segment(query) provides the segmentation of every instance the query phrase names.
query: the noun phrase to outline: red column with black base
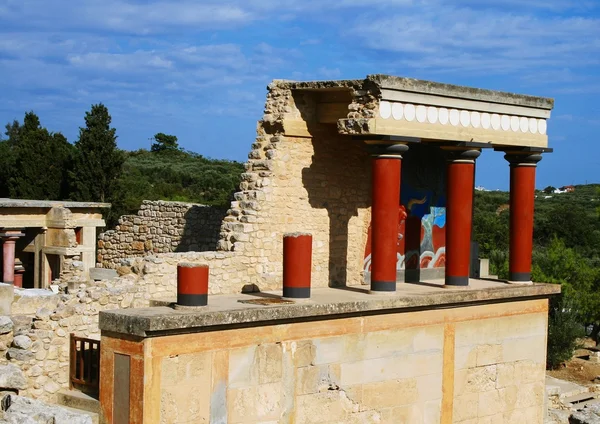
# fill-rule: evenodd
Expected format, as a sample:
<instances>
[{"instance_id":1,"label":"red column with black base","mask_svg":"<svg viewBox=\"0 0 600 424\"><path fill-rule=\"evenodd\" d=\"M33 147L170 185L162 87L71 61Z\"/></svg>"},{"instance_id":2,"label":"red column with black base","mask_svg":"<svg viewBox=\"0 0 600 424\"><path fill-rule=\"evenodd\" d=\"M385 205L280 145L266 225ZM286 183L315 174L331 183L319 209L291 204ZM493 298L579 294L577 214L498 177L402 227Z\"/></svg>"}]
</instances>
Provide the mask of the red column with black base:
<instances>
[{"instance_id":1,"label":"red column with black base","mask_svg":"<svg viewBox=\"0 0 600 424\"><path fill-rule=\"evenodd\" d=\"M537 163L542 159L541 154L506 154L505 158L510 162L510 229L509 240L510 244L509 251L509 282L526 283L531 282L531 271L533 240L535 185L535 176Z\"/></svg>"},{"instance_id":2,"label":"red column with black base","mask_svg":"<svg viewBox=\"0 0 600 424\"><path fill-rule=\"evenodd\" d=\"M283 240L283 297L299 299L304 298L310 298L312 261L312 235L307 233L285 233Z\"/></svg>"},{"instance_id":3,"label":"red column with black base","mask_svg":"<svg viewBox=\"0 0 600 424\"><path fill-rule=\"evenodd\" d=\"M398 228L400 197L402 153L408 150L408 146L400 144L394 145L378 145L372 146L372 233L371 262L371 292L396 292Z\"/></svg>"},{"instance_id":4,"label":"red column with black base","mask_svg":"<svg viewBox=\"0 0 600 424\"><path fill-rule=\"evenodd\" d=\"M207 265L190 263L179 263L177 269L177 306L194 307L206 306L208 302L208 288L209 268Z\"/></svg>"},{"instance_id":5,"label":"red column with black base","mask_svg":"<svg viewBox=\"0 0 600 424\"><path fill-rule=\"evenodd\" d=\"M0 234L0 236L3 240L3 282L9 284L14 284L15 276L15 259L16 241L21 237L25 235L19 230L6 230Z\"/></svg>"},{"instance_id":6,"label":"red column with black base","mask_svg":"<svg viewBox=\"0 0 600 424\"><path fill-rule=\"evenodd\" d=\"M447 163L447 184L446 225L446 253L445 276L445 286L468 286L469 281L473 204L474 177L475 171L475 160L481 153L477 150L449 151L449 159Z\"/></svg>"}]
</instances>

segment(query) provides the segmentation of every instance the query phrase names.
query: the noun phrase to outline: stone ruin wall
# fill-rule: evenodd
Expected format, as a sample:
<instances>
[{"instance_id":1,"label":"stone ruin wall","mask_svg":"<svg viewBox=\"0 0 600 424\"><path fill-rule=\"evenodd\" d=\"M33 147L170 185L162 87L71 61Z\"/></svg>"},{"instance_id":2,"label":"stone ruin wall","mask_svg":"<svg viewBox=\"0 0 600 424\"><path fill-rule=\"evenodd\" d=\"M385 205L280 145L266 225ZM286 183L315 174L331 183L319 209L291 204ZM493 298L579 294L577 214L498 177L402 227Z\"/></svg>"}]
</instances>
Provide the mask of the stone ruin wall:
<instances>
[{"instance_id":1,"label":"stone ruin wall","mask_svg":"<svg viewBox=\"0 0 600 424\"><path fill-rule=\"evenodd\" d=\"M120 217L119 222L115 229L106 231L99 236L97 254L97 263L105 268L118 268L123 260L127 258L145 256L152 253L160 253L215 250L218 239L221 222L226 212L221 208L189 203L145 200L136 215L125 215Z\"/></svg>"},{"instance_id":2,"label":"stone ruin wall","mask_svg":"<svg viewBox=\"0 0 600 424\"><path fill-rule=\"evenodd\" d=\"M311 232L313 236L313 287L362 283L362 267L370 213L370 159L362 144L342 137L332 128L312 137L284 137L282 123L283 117L300 113L295 102L310 104L310 95L293 97L290 89L273 83L269 89L264 119L260 122L239 191L226 214L213 208L170 202L145 202L137 215L123 217L117 229L103 233L99 241L98 261L104 266L119 268L120 276L111 281L88 282L78 268L83 264L74 257L59 281L60 294L30 292L30 295L17 295L12 305L12 317L0 317L0 366L14 364L22 371L26 381L19 394L55 403L58 390L68 388L69 334L99 339L98 319L100 310L150 306L152 300L176 300L176 265L181 262L207 263L210 267L209 293L214 294L238 293L244 291L277 289L281 287L283 234L296 231ZM183 248L207 251L182 252ZM189 219L194 212L198 218Z\"/></svg>"},{"instance_id":3,"label":"stone ruin wall","mask_svg":"<svg viewBox=\"0 0 600 424\"><path fill-rule=\"evenodd\" d=\"M200 248L195 260L210 265L210 293L234 293L246 288L269 290L281 288L283 245L283 234L287 232L309 232L313 234L313 287L363 283L364 250L370 218L370 160L363 143L338 134L334 125L315 127L312 137L284 137L283 120L289 119L313 121L316 108L315 100L310 92L292 91L292 86L284 82L275 82L269 86L263 119L257 124L257 135L249 153L239 190L222 220L215 250L205 249L206 244L196 243ZM179 243L183 210L169 211L166 217L161 209L173 203L166 202L145 202L137 216L125 216L117 230L100 235L98 262L112 268L120 268L126 258L157 255L170 263L172 258L159 251L155 240L164 238L167 251L195 250L191 244L184 250ZM349 107L349 118L370 117L374 112L376 93L358 87L348 86L355 96ZM177 261L173 261L167 271L147 278L162 280L157 286L168 285L174 288ZM203 224L191 233L202 233ZM205 237L201 234L189 234L190 237ZM166 234L163 227L173 225Z\"/></svg>"},{"instance_id":4,"label":"stone ruin wall","mask_svg":"<svg viewBox=\"0 0 600 424\"><path fill-rule=\"evenodd\" d=\"M309 232L313 234L313 287L325 287L329 285L360 284L363 280L362 266L370 214L370 163L368 154L361 143L339 135L334 126L330 128L320 127L313 132L313 137L284 137L283 119L312 120L316 107L311 93L293 93L290 86L282 82L270 84L263 120L258 122L257 135L243 173L240 188L222 225L218 250L233 252L232 264L247 278L239 284L238 279L223 281L211 271L210 290L214 288L220 292L238 292L242 286L256 285L260 290L281 288L283 245L283 234L287 232ZM350 103L349 114L361 115L372 109ZM361 97L368 93L357 92ZM243 266L249 261L252 267Z\"/></svg>"}]
</instances>

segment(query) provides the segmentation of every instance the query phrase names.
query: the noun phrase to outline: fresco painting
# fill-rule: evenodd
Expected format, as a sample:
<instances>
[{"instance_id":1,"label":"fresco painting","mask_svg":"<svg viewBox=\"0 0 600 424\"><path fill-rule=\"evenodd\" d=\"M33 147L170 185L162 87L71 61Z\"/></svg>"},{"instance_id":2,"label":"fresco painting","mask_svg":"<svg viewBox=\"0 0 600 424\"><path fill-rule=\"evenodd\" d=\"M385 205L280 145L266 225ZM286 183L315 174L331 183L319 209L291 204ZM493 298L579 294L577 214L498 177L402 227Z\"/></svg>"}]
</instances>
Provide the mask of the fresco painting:
<instances>
[{"instance_id":1,"label":"fresco painting","mask_svg":"<svg viewBox=\"0 0 600 424\"><path fill-rule=\"evenodd\" d=\"M443 156L437 155L425 146L411 149L403 161L401 196L401 203L398 208L399 220L397 246L397 270L404 270L445 267L445 231L446 215L445 180L444 176L445 162ZM368 238L365 248L364 271L371 271L371 224L368 230Z\"/></svg>"}]
</instances>

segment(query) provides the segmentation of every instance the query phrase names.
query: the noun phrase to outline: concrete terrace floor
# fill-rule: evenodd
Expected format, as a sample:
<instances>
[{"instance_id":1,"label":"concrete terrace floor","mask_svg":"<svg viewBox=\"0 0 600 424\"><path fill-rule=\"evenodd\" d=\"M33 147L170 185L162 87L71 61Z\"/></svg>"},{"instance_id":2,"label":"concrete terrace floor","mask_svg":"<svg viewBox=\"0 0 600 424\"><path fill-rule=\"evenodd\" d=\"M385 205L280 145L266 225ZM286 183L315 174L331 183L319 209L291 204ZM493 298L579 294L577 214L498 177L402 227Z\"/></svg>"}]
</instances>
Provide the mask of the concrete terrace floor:
<instances>
[{"instance_id":1,"label":"concrete terrace floor","mask_svg":"<svg viewBox=\"0 0 600 424\"><path fill-rule=\"evenodd\" d=\"M310 299L285 303L281 301L281 291L272 291L241 294L219 295L210 295L207 307L178 309L171 307L176 298L154 301L155 307L104 311L100 313L100 328L104 331L130 334L143 337L149 337L173 330L187 331L201 327L206 329L217 326L236 324L244 325L275 320L292 320L302 318L314 318L335 315L343 316L364 314L387 309L391 311L446 308L458 305L477 304L482 302L507 301L543 297L560 292L560 286L549 284L510 284L499 280L483 279L471 279L468 287L445 287L442 279L417 283L398 283L396 292L387 294L371 294L367 285L332 288L312 288Z\"/></svg>"}]
</instances>

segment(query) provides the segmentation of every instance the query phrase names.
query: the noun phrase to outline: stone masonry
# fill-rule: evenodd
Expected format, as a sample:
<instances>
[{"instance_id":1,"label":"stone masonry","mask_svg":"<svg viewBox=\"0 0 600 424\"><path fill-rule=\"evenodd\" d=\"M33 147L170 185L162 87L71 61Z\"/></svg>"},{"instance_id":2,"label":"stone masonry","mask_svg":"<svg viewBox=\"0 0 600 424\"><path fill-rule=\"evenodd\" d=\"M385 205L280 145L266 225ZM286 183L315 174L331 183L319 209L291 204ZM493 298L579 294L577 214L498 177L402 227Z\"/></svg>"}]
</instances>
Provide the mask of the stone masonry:
<instances>
[{"instance_id":1,"label":"stone masonry","mask_svg":"<svg viewBox=\"0 0 600 424\"><path fill-rule=\"evenodd\" d=\"M117 268L123 259L133 257L145 256L149 253L160 253L215 250L219 235L219 231L225 211L220 208L189 203L144 200L137 215L124 215L119 220L119 224L113 229L100 234L98 244L98 254L97 261L103 268Z\"/></svg>"}]
</instances>

